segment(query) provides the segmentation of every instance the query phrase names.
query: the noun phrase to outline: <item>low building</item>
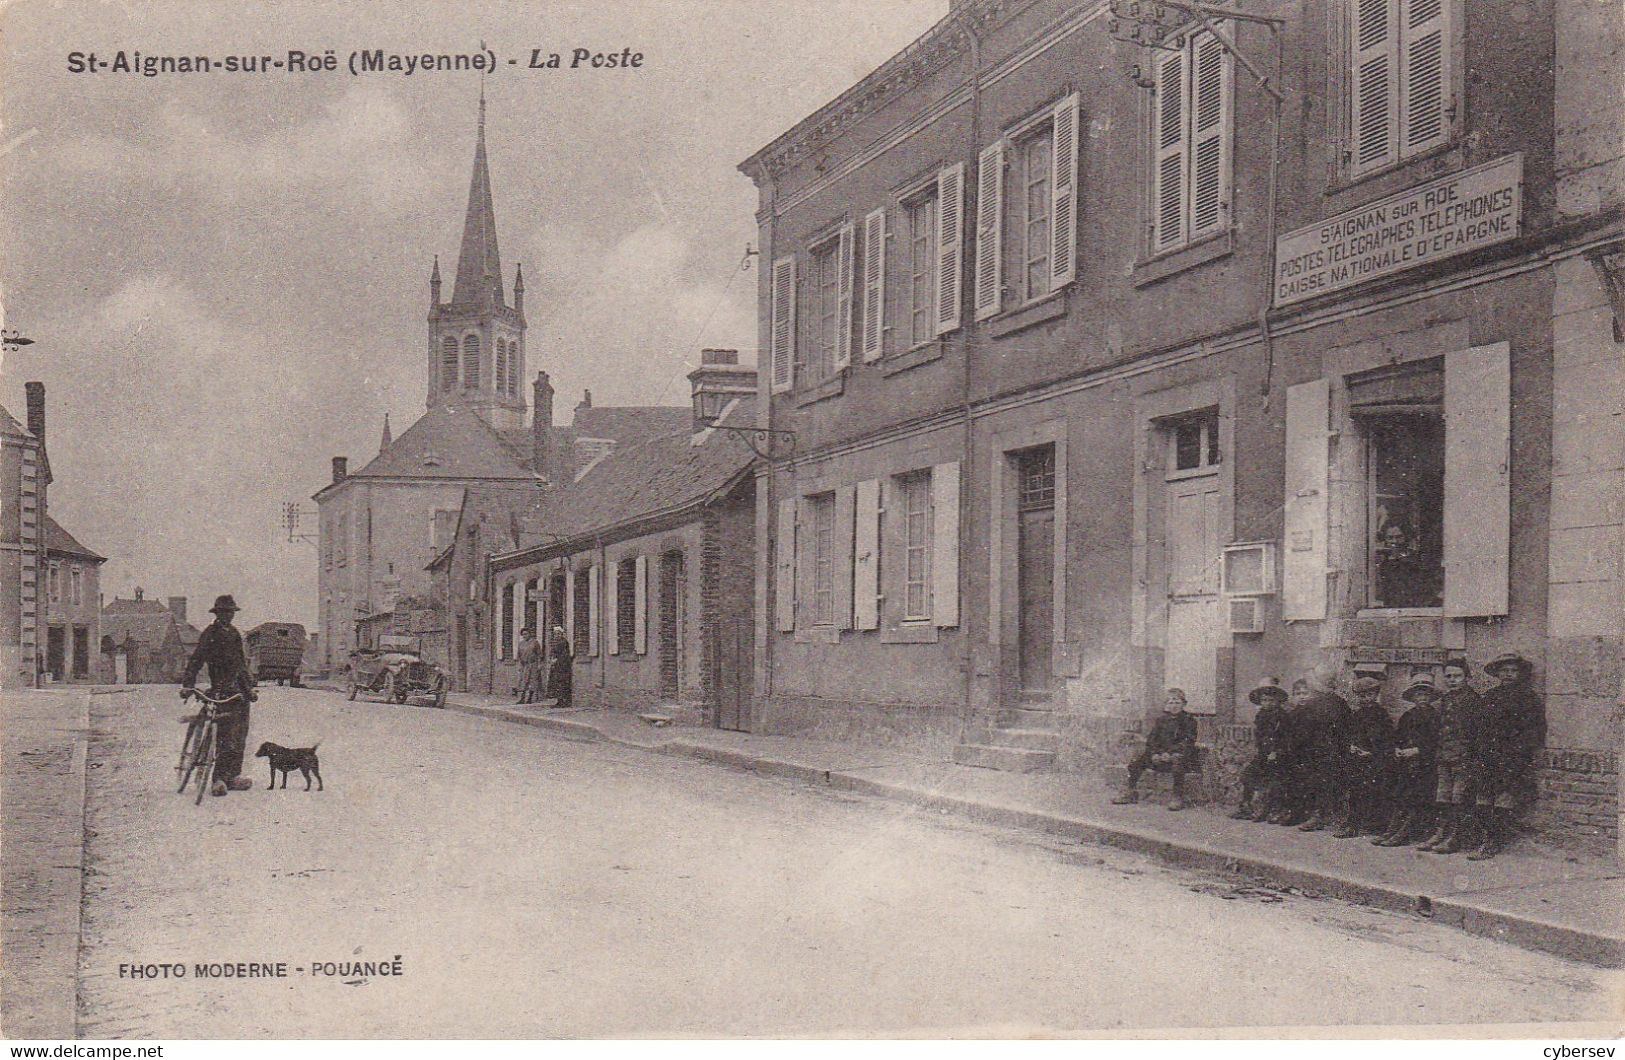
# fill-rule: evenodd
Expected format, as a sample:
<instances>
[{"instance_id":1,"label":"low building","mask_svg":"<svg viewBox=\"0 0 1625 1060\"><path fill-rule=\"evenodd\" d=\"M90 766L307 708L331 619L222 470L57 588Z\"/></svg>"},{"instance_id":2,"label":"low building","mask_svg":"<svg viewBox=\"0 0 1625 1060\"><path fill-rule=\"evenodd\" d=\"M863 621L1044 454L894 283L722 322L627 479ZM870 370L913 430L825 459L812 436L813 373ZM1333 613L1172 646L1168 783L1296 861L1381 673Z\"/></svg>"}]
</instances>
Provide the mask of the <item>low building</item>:
<instances>
[{"instance_id":1,"label":"low building","mask_svg":"<svg viewBox=\"0 0 1625 1060\"><path fill-rule=\"evenodd\" d=\"M684 428L613 449L583 468L572 483L550 492L538 519L544 528L521 548L493 556L485 598L493 629L489 652L495 687L504 691L519 684L517 657L522 627L564 627L574 646L574 703L624 709L658 708L690 721L744 730L751 724L754 591L755 453L730 427L755 425L754 370L737 366L735 351L705 351L701 368L691 375L695 405Z\"/></svg>"},{"instance_id":2,"label":"low building","mask_svg":"<svg viewBox=\"0 0 1625 1060\"><path fill-rule=\"evenodd\" d=\"M143 589L138 587L132 599L114 598L101 610L100 679L104 684L177 682L201 633L186 621L187 597L171 597L166 601L147 599Z\"/></svg>"},{"instance_id":3,"label":"low building","mask_svg":"<svg viewBox=\"0 0 1625 1060\"><path fill-rule=\"evenodd\" d=\"M99 679L98 655L100 642L99 570L105 559L80 543L47 514L44 521L47 554L45 671L56 682L93 682Z\"/></svg>"}]
</instances>

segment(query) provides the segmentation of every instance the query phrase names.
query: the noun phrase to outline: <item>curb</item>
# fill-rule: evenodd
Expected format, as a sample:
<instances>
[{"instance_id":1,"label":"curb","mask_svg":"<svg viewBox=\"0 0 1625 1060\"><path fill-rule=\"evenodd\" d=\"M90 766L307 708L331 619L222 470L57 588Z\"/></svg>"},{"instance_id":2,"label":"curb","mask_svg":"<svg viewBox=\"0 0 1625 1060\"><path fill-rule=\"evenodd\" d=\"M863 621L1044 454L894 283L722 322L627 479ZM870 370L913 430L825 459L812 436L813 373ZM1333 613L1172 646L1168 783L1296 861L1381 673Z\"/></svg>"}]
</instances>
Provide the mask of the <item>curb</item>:
<instances>
[{"instance_id":1,"label":"curb","mask_svg":"<svg viewBox=\"0 0 1625 1060\"><path fill-rule=\"evenodd\" d=\"M1418 916L1481 937L1606 968L1625 968L1625 939L1487 908L1463 898L1405 892L1395 887L1336 876L1314 867L1234 854L1204 844L1175 841L1153 833L1055 813L997 804L877 780L860 775L720 748L676 737L652 745L618 738L585 721L518 713L499 707L447 703L447 709L546 729L588 742L600 742L697 760L768 776L810 783L953 814L985 824L1027 829L1151 856L1167 864L1242 876L1381 910Z\"/></svg>"}]
</instances>

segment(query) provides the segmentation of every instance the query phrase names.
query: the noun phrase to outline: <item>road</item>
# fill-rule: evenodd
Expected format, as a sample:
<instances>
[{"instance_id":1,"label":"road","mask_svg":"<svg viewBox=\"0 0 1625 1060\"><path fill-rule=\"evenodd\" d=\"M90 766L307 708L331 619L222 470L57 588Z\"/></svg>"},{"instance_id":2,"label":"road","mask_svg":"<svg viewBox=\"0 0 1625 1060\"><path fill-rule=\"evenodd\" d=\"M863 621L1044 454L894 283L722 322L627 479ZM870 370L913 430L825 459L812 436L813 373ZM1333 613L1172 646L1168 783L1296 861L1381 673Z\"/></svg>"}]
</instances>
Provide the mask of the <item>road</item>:
<instances>
[{"instance_id":1,"label":"road","mask_svg":"<svg viewBox=\"0 0 1625 1060\"><path fill-rule=\"evenodd\" d=\"M250 759L256 790L194 804L171 789L181 710L172 687L94 697L87 808L87 870L80 972L80 1033L92 1038L694 1036L944 1033L1017 1034L1106 1029L1595 1021L1611 1017L1619 976L1411 919L1311 898L1247 892L1218 877L1168 868L1134 854L980 826L906 806L434 709L348 701L330 692L267 688L256 706L250 740L304 746L319 740L326 791L265 790L264 760ZM196 964L286 962L288 978L197 979ZM317 962L390 961L399 956L401 975L311 975ZM130 979L120 964L183 963L186 979Z\"/></svg>"}]
</instances>

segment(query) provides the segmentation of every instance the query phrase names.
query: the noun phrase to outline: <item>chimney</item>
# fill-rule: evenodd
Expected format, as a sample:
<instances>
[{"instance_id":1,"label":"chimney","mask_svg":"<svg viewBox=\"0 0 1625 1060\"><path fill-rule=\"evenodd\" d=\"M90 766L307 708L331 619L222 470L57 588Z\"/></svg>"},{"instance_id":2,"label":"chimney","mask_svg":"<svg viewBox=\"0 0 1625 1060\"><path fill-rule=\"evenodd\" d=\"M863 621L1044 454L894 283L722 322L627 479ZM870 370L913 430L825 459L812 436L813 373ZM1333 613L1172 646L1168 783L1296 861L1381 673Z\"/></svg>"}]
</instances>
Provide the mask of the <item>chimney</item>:
<instances>
[{"instance_id":1,"label":"chimney","mask_svg":"<svg viewBox=\"0 0 1625 1060\"><path fill-rule=\"evenodd\" d=\"M740 365L738 351L733 349L702 349L701 354L701 366L690 373L693 419L693 429L697 432L711 425L733 401L756 393L757 376L755 368Z\"/></svg>"},{"instance_id":2,"label":"chimney","mask_svg":"<svg viewBox=\"0 0 1625 1060\"><path fill-rule=\"evenodd\" d=\"M588 409L592 408L592 397L590 389L584 389L583 393L583 397L576 407L577 411L584 409Z\"/></svg>"},{"instance_id":3,"label":"chimney","mask_svg":"<svg viewBox=\"0 0 1625 1060\"><path fill-rule=\"evenodd\" d=\"M134 597L137 602L144 600L144 589L138 585L134 591Z\"/></svg>"},{"instance_id":4,"label":"chimney","mask_svg":"<svg viewBox=\"0 0 1625 1060\"><path fill-rule=\"evenodd\" d=\"M34 435L41 446L45 446L45 390L43 382L27 382L25 386L26 400L26 418L28 430Z\"/></svg>"},{"instance_id":5,"label":"chimney","mask_svg":"<svg viewBox=\"0 0 1625 1060\"><path fill-rule=\"evenodd\" d=\"M533 384L532 420L533 448L532 458L534 471L545 480L552 482L554 474L552 454L552 428L554 391L546 371L538 371Z\"/></svg>"},{"instance_id":6,"label":"chimney","mask_svg":"<svg viewBox=\"0 0 1625 1060\"><path fill-rule=\"evenodd\" d=\"M347 457L336 456L332 458L332 480L333 484L338 484L343 482L347 477Z\"/></svg>"},{"instance_id":7,"label":"chimney","mask_svg":"<svg viewBox=\"0 0 1625 1060\"><path fill-rule=\"evenodd\" d=\"M187 596L169 596L168 601L168 606L177 623L185 624L187 620Z\"/></svg>"}]
</instances>

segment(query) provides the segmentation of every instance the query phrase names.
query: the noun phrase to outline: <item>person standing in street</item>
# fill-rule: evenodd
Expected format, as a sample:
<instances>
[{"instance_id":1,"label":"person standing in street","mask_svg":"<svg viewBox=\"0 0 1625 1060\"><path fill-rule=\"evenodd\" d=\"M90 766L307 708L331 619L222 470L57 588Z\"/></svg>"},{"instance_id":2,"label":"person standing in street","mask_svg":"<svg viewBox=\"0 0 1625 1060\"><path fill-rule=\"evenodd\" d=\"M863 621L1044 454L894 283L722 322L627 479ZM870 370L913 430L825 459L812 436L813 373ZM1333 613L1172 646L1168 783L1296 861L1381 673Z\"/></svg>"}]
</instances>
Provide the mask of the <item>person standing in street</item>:
<instances>
[{"instance_id":1,"label":"person standing in street","mask_svg":"<svg viewBox=\"0 0 1625 1060\"><path fill-rule=\"evenodd\" d=\"M186 699L194 689L197 676L204 665L208 668L210 684L209 695L213 698L235 697L223 707L218 732L218 745L211 795L224 796L229 791L249 790L253 783L241 774L249 727L249 704L257 698L249 673L242 636L233 626L234 617L239 609L232 595L219 595L210 611L216 618L200 635L198 643L183 672L181 698Z\"/></svg>"},{"instance_id":2,"label":"person standing in street","mask_svg":"<svg viewBox=\"0 0 1625 1060\"><path fill-rule=\"evenodd\" d=\"M563 627L555 625L550 639L546 697L554 702L554 708L569 708L572 702L573 676L573 653L571 645Z\"/></svg>"},{"instance_id":3,"label":"person standing in street","mask_svg":"<svg viewBox=\"0 0 1625 1060\"><path fill-rule=\"evenodd\" d=\"M1543 700L1530 687L1533 665L1520 654L1508 652L1494 658L1485 669L1498 683L1482 695L1482 717L1474 756L1478 830L1483 840L1468 856L1470 860L1483 860L1497 855L1510 840L1515 812L1532 794L1534 754L1545 743L1545 716Z\"/></svg>"},{"instance_id":4,"label":"person standing in street","mask_svg":"<svg viewBox=\"0 0 1625 1060\"><path fill-rule=\"evenodd\" d=\"M546 653L537 639L535 628L526 626L521 632L521 642L517 659L520 670L520 683L517 702L521 704L532 703L544 696L546 680Z\"/></svg>"},{"instance_id":5,"label":"person standing in street","mask_svg":"<svg viewBox=\"0 0 1625 1060\"><path fill-rule=\"evenodd\" d=\"M1454 853L1471 846L1471 821L1476 800L1472 778L1473 756L1483 709L1480 694L1470 685L1468 664L1465 659L1450 659L1443 668L1446 690L1441 699L1434 799L1437 805L1438 819L1436 829L1417 849L1439 853Z\"/></svg>"},{"instance_id":6,"label":"person standing in street","mask_svg":"<svg viewBox=\"0 0 1625 1060\"><path fill-rule=\"evenodd\" d=\"M1160 714L1153 724L1144 747L1129 764L1126 784L1121 793L1111 801L1115 804L1130 804L1138 801L1137 786L1140 775L1148 768L1171 772L1173 779L1173 794L1167 808L1172 811L1183 810L1186 805L1184 794L1184 775L1197 767L1197 729L1195 717L1184 710L1188 702L1182 689L1168 688Z\"/></svg>"}]
</instances>

